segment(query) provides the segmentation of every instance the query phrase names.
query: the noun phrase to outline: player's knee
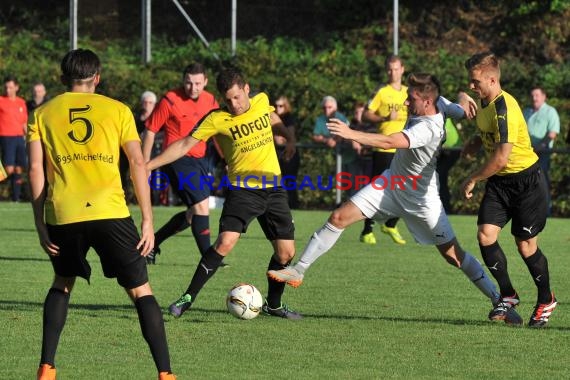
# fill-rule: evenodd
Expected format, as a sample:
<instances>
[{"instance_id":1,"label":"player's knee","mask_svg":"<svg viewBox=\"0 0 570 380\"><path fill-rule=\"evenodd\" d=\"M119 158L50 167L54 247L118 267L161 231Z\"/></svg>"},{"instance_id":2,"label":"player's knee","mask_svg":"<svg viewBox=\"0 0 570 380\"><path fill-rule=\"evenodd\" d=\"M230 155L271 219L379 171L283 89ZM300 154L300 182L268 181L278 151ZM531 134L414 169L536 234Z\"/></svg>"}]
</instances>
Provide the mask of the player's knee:
<instances>
[{"instance_id":1,"label":"player's knee","mask_svg":"<svg viewBox=\"0 0 570 380\"><path fill-rule=\"evenodd\" d=\"M343 213L339 210L341 209L337 209L332 212L332 213L329 218L329 223L330 223L335 227L341 229L345 228L346 219L343 215Z\"/></svg>"},{"instance_id":2,"label":"player's knee","mask_svg":"<svg viewBox=\"0 0 570 380\"><path fill-rule=\"evenodd\" d=\"M57 275L56 275L52 284L52 288L55 288L65 293L71 293L72 290L75 282L76 277L64 277Z\"/></svg>"},{"instance_id":3,"label":"player's knee","mask_svg":"<svg viewBox=\"0 0 570 380\"><path fill-rule=\"evenodd\" d=\"M135 288L130 289L126 289L126 291L129 296L133 302L140 298L144 296L153 295L149 282L146 282L146 283L142 285Z\"/></svg>"}]
</instances>

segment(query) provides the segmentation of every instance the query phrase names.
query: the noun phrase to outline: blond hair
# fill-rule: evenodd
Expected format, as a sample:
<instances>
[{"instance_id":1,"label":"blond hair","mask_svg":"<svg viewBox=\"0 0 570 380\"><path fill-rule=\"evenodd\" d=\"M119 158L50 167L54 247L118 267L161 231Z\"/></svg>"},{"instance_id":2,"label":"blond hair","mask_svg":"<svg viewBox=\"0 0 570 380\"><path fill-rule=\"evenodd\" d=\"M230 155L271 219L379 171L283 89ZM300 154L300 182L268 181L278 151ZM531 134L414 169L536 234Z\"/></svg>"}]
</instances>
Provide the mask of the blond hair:
<instances>
[{"instance_id":1,"label":"blond hair","mask_svg":"<svg viewBox=\"0 0 570 380\"><path fill-rule=\"evenodd\" d=\"M465 61L465 68L469 71L479 70L482 72L491 72L496 74L498 81L500 78L500 63L498 57L493 53L489 51L485 52L482 52L475 54Z\"/></svg>"}]
</instances>

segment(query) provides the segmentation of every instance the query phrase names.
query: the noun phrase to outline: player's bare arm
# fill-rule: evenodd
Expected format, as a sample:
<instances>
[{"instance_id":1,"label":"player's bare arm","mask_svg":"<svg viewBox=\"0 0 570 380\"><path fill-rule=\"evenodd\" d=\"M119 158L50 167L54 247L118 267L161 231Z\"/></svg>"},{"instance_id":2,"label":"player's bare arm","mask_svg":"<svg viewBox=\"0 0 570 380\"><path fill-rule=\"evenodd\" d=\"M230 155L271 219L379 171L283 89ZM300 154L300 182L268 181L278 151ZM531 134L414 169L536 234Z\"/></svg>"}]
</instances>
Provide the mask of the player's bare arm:
<instances>
[{"instance_id":1,"label":"player's bare arm","mask_svg":"<svg viewBox=\"0 0 570 380\"><path fill-rule=\"evenodd\" d=\"M293 128L287 128L283 123L280 117L273 111L270 115L270 120L274 133L275 133L286 138L285 155L285 159L288 160L292 158L295 153L296 149L296 140L294 130Z\"/></svg>"},{"instance_id":2,"label":"player's bare arm","mask_svg":"<svg viewBox=\"0 0 570 380\"><path fill-rule=\"evenodd\" d=\"M146 129L144 135L142 147L143 157L146 163L147 162L151 159L151 154L155 139L156 134L150 130Z\"/></svg>"},{"instance_id":3,"label":"player's bare arm","mask_svg":"<svg viewBox=\"0 0 570 380\"><path fill-rule=\"evenodd\" d=\"M182 157L200 141L192 136L188 136L185 138L177 141L170 145L159 155L153 159L148 162L146 166L148 170L153 170L170 163Z\"/></svg>"},{"instance_id":4,"label":"player's bare arm","mask_svg":"<svg viewBox=\"0 0 570 380\"><path fill-rule=\"evenodd\" d=\"M44 206L46 195L46 184L44 168L44 154L41 142L39 140L28 143L29 169L29 177L32 196L32 205L35 225L42 249L49 255L54 256L59 256L59 247L51 242L44 219Z\"/></svg>"},{"instance_id":5,"label":"player's bare arm","mask_svg":"<svg viewBox=\"0 0 570 380\"><path fill-rule=\"evenodd\" d=\"M507 164L509 156L512 150L513 144L509 143L504 143L500 144L496 144L496 149L488 161L478 170L469 176L462 186L463 193L465 198L469 199L473 197L472 191L477 182L487 179L504 168Z\"/></svg>"},{"instance_id":6,"label":"player's bare arm","mask_svg":"<svg viewBox=\"0 0 570 380\"><path fill-rule=\"evenodd\" d=\"M480 136L478 135L472 138L466 143L461 152L461 156L464 158L470 159L474 158L474 157L480 149L482 145L482 141Z\"/></svg>"},{"instance_id":7,"label":"player's bare arm","mask_svg":"<svg viewBox=\"0 0 570 380\"><path fill-rule=\"evenodd\" d=\"M401 132L395 133L387 136L379 133L369 133L351 129L347 124L338 119L332 118L327 124L327 126L332 135L355 141L364 145L386 149L401 148L405 149L409 148L409 139Z\"/></svg>"},{"instance_id":8,"label":"player's bare arm","mask_svg":"<svg viewBox=\"0 0 570 380\"><path fill-rule=\"evenodd\" d=\"M458 96L458 100L457 102L463 109L465 113L465 118L470 119L474 118L476 115L477 109L477 105L474 99L466 93L464 92L459 92Z\"/></svg>"},{"instance_id":9,"label":"player's bare arm","mask_svg":"<svg viewBox=\"0 0 570 380\"><path fill-rule=\"evenodd\" d=\"M143 157L140 145L138 141L129 141L124 144L123 148L128 159L129 167L136 196L142 217L141 226L141 238L137 247L142 256L147 256L154 246L154 239L153 218L149 187L147 180L148 174Z\"/></svg>"}]
</instances>

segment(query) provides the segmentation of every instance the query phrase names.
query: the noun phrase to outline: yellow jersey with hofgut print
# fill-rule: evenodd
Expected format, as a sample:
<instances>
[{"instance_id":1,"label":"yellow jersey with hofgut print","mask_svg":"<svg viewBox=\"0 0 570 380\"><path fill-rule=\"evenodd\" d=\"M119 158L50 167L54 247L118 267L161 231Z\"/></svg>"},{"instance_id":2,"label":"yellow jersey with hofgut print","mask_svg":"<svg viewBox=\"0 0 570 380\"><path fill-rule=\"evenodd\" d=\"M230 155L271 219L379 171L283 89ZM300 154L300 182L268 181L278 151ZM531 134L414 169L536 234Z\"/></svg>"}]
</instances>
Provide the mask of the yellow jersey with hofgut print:
<instances>
[{"instance_id":1,"label":"yellow jersey with hofgut print","mask_svg":"<svg viewBox=\"0 0 570 380\"><path fill-rule=\"evenodd\" d=\"M507 165L495 174L500 176L517 173L529 167L538 161L538 157L532 149L529 135L527 125L524 119L522 111L515 98L503 90L497 97L484 107L479 104L479 109L477 113L476 120L483 144L486 151L487 155L493 154L496 148L496 144L507 143L514 144L508 159Z\"/></svg>"},{"instance_id":2,"label":"yellow jersey with hofgut print","mask_svg":"<svg viewBox=\"0 0 570 380\"><path fill-rule=\"evenodd\" d=\"M390 85L388 84L381 87L369 102L367 108L378 115L385 118L389 118L393 110L397 112L397 119L383 121L378 124L378 133L385 135L390 135L402 131L406 123L408 112L407 106L405 104L407 97L407 86L402 85L399 91ZM380 152L395 152L397 149L387 149L375 148L372 150Z\"/></svg>"},{"instance_id":3,"label":"yellow jersey with hofgut print","mask_svg":"<svg viewBox=\"0 0 570 380\"><path fill-rule=\"evenodd\" d=\"M253 189L271 188L279 186L281 173L273 139L273 133L269 115L274 111L274 107L270 105L268 97L265 93L260 93L250 99L250 108L244 113L238 116L233 115L224 109L215 110L206 116L193 132L192 137L204 141L215 135L228 165L228 179L231 185L242 188Z\"/></svg>"},{"instance_id":4,"label":"yellow jersey with hofgut print","mask_svg":"<svg viewBox=\"0 0 570 380\"><path fill-rule=\"evenodd\" d=\"M45 223L57 225L85 221L128 217L130 213L126 204L119 171L119 155L121 146L130 141L140 141L132 112L128 107L120 102L99 94L67 92L52 99L34 111L33 116L29 123L27 135L28 142L40 141L43 147L47 182L47 194L45 204Z\"/></svg>"}]
</instances>

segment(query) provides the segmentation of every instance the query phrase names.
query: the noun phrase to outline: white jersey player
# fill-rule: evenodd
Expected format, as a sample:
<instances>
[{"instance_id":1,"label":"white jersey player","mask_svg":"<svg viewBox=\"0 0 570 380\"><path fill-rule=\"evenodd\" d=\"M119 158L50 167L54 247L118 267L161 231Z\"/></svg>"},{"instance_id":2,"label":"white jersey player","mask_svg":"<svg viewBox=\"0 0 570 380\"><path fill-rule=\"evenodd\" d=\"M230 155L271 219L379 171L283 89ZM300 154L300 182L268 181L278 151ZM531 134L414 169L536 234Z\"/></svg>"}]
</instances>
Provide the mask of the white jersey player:
<instances>
[{"instance_id":1,"label":"white jersey player","mask_svg":"<svg viewBox=\"0 0 570 380\"><path fill-rule=\"evenodd\" d=\"M427 74L411 74L408 79L408 96L405 104L408 108L408 119L404 130L388 136L376 133L368 133L352 130L345 123L333 118L327 125L332 134L367 145L384 149L397 148L396 153L390 167L332 213L326 224L313 235L297 263L277 271L268 271L269 277L296 287L302 283L305 271L322 255L334 245L346 227L366 218L373 218L381 222L394 217L402 217L416 241L422 244L433 244L449 264L459 268L494 305L500 300L499 293L479 262L459 245L439 197L436 169L437 154L445 138L444 122L447 115L453 118L473 117L476 111L475 102L465 94L461 94L461 106L439 96L439 83L434 76ZM522 319L514 312L505 319L507 323L522 323Z\"/></svg>"}]
</instances>

